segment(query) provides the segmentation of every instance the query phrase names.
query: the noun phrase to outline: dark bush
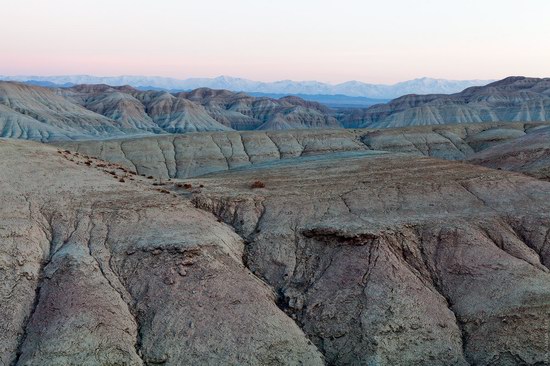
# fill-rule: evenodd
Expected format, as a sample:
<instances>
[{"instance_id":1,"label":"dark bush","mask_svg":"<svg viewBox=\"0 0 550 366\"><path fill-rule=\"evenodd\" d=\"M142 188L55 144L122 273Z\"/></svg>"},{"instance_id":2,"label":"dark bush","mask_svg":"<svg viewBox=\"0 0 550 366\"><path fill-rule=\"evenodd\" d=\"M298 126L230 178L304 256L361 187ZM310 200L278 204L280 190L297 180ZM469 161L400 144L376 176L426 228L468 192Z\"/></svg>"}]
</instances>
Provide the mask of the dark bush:
<instances>
[{"instance_id":1,"label":"dark bush","mask_svg":"<svg viewBox=\"0 0 550 366\"><path fill-rule=\"evenodd\" d=\"M261 181L258 180L254 182L251 185L251 189L264 188L265 188L265 183Z\"/></svg>"}]
</instances>

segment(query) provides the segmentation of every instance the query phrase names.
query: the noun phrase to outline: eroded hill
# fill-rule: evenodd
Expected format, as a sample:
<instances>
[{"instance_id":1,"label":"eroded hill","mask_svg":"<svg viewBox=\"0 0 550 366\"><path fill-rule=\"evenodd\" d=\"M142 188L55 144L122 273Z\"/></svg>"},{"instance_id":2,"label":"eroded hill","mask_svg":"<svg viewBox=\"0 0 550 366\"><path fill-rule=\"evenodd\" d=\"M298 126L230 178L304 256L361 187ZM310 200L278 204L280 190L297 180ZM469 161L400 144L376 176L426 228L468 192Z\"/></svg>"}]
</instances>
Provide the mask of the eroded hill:
<instances>
[{"instance_id":1,"label":"eroded hill","mask_svg":"<svg viewBox=\"0 0 550 366\"><path fill-rule=\"evenodd\" d=\"M278 290L281 307L297 322L325 356L328 364L440 365L445 364L508 365L545 363L548 349L547 339L550 304L549 264L550 260L550 184L518 174L484 168L462 163L410 156L352 152L336 157L327 155L285 161L205 176L186 181L194 186L200 184L205 187L191 195L196 206L210 211L229 224L246 240L245 260L249 268ZM251 189L251 183L260 180L265 188Z\"/></svg>"},{"instance_id":2,"label":"eroded hill","mask_svg":"<svg viewBox=\"0 0 550 366\"><path fill-rule=\"evenodd\" d=\"M122 139L70 142L58 144L64 148L110 161L123 164L141 174L164 178L186 178L213 172L234 169L264 163L304 156L328 154L350 151L377 150L427 156L452 160L464 160L485 149L528 135L549 124L523 123L483 123L440 126L422 126L418 127L374 130L364 129L265 131L203 133Z\"/></svg>"},{"instance_id":3,"label":"eroded hill","mask_svg":"<svg viewBox=\"0 0 550 366\"><path fill-rule=\"evenodd\" d=\"M240 364L323 365L323 357L294 322L276 306L276 297L270 288L250 272L243 264L244 242L231 229L186 200L150 185L121 167L58 151L53 147L21 141L0 139L0 190L1 194L0 219L0 365L125 365Z\"/></svg>"},{"instance_id":4,"label":"eroded hill","mask_svg":"<svg viewBox=\"0 0 550 366\"><path fill-rule=\"evenodd\" d=\"M388 103L376 105L366 109L354 109L341 114L339 119L344 127L352 128L365 127L381 128L386 127L403 127L415 125L432 125L466 123L493 122L501 121L512 122L548 121L550 117L550 79L529 78L521 77L510 77L481 87L471 87L459 93L452 94L408 95L395 99Z\"/></svg>"}]
</instances>

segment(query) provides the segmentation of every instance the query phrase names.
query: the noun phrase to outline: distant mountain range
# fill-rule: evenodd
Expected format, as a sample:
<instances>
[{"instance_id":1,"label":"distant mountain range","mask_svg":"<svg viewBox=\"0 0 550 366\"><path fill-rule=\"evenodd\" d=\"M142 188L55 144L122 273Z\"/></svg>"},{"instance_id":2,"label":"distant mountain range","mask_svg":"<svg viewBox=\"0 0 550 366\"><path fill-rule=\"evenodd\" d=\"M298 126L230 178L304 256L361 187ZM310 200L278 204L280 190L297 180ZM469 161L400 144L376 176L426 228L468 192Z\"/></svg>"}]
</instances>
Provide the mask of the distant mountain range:
<instances>
[{"instance_id":1,"label":"distant mountain range","mask_svg":"<svg viewBox=\"0 0 550 366\"><path fill-rule=\"evenodd\" d=\"M0 80L17 81L43 86L60 86L67 87L82 84L105 84L113 86L120 86L127 85L140 89L160 89L170 91L187 91L204 87L214 89L221 89L251 93L279 94L288 95L314 95L331 96L336 95L389 100L407 94L446 94L455 93L472 86L482 86L488 84L492 80L453 80L422 78L402 82L391 85L377 84L370 84L357 81L350 81L338 84L331 84L315 81L295 81L287 80L272 82L262 82L239 78L224 76L213 78L193 78L182 80L164 77L131 76L101 77L86 75L47 76L30 76L0 76Z\"/></svg>"}]
</instances>

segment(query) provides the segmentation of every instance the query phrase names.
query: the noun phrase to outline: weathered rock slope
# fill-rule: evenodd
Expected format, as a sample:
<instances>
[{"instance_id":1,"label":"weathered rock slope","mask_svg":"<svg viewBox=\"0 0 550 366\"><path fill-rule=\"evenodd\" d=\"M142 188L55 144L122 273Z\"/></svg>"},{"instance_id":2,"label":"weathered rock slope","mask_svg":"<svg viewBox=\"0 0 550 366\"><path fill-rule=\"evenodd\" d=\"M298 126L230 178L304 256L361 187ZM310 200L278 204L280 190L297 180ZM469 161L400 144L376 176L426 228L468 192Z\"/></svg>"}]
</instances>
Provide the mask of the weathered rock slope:
<instances>
[{"instance_id":1,"label":"weathered rock slope","mask_svg":"<svg viewBox=\"0 0 550 366\"><path fill-rule=\"evenodd\" d=\"M93 136L97 137L120 136L127 134L137 134L142 132L124 123L120 123L84 108L57 94L52 89L30 86L23 84L7 82L0 82L0 137L6 137L44 141L55 140L78 139Z\"/></svg>"},{"instance_id":2,"label":"weathered rock slope","mask_svg":"<svg viewBox=\"0 0 550 366\"><path fill-rule=\"evenodd\" d=\"M371 127L377 128L384 127L401 127L415 125L430 125L460 123L470 123L504 121L514 122L550 121L550 78L543 79L519 77L511 77L480 87L471 87L459 93L454 94L408 95L395 99L386 104L381 104L365 109L350 110L340 115L339 119L343 126L348 128Z\"/></svg>"},{"instance_id":3,"label":"weathered rock slope","mask_svg":"<svg viewBox=\"0 0 550 366\"><path fill-rule=\"evenodd\" d=\"M522 172L537 177L537 178L550 180L550 127L540 126L530 133L526 135L495 146L473 155L469 158L469 162L482 165L493 168Z\"/></svg>"},{"instance_id":4,"label":"weathered rock slope","mask_svg":"<svg viewBox=\"0 0 550 366\"><path fill-rule=\"evenodd\" d=\"M18 83L0 81L0 137L8 137L44 141L75 140L133 135L208 131L249 130L279 130L301 128L337 128L342 127L327 108L315 102L308 102L296 97L276 99L252 97L242 93L235 93L223 90L200 89L186 93L171 93L159 91L141 91L127 86L113 87L106 85L80 85L65 89L46 88Z\"/></svg>"},{"instance_id":5,"label":"weathered rock slope","mask_svg":"<svg viewBox=\"0 0 550 366\"><path fill-rule=\"evenodd\" d=\"M122 167L59 151L49 146L20 141L0 139L0 279L0 365L182 365L188 364L321 365L324 359L295 323L276 306L273 291L249 271L242 263L244 243L227 225L217 222L212 215L193 207L188 201L148 184Z\"/></svg>"},{"instance_id":6,"label":"weathered rock slope","mask_svg":"<svg viewBox=\"0 0 550 366\"><path fill-rule=\"evenodd\" d=\"M550 303L550 183L523 175L461 163L422 157L424 148L414 139L415 154L371 151L360 141L370 134L372 145L379 131L343 131L355 137L336 135L293 135L298 144L283 145L293 136L289 130L268 137L293 159L275 158L265 152L266 132L229 133L228 141L254 136L240 155L256 161L184 181L159 180L138 176L129 168L49 146L14 140L0 140L0 193L0 271L4 280L0 293L0 364L41 365L76 364L140 364L361 365L532 365L548 363ZM514 129L501 131L500 125L451 130L472 150L519 131L527 137L546 129L518 123ZM430 136L428 153L441 152ZM197 164L196 173L211 162L208 158ZM404 134L414 133L427 129L414 127Z\"/></svg>"},{"instance_id":7,"label":"weathered rock slope","mask_svg":"<svg viewBox=\"0 0 550 366\"><path fill-rule=\"evenodd\" d=\"M59 146L109 161L123 164L141 174L161 177L184 178L212 172L233 169L265 162L304 156L350 151L379 150L429 156L454 160L464 159L477 152L516 138L527 135L544 125L531 123L484 123L474 124L439 126L424 126L408 128L373 130L315 130L228 132L159 136L150 137L61 143Z\"/></svg>"},{"instance_id":8,"label":"weathered rock slope","mask_svg":"<svg viewBox=\"0 0 550 366\"><path fill-rule=\"evenodd\" d=\"M142 135L207 131L252 130L278 130L324 128L376 128L487 122L514 122L549 121L550 102L550 79L512 77L481 87L469 88L460 93L448 95L405 95L386 104L375 105L369 108L334 111L318 103L291 96L278 99L263 97L253 97L243 93L201 88L189 92L171 93L164 91L143 91L128 86L90 85L79 85L69 88L47 88L12 82L0 82L0 136L43 141L76 140Z\"/></svg>"},{"instance_id":9,"label":"weathered rock slope","mask_svg":"<svg viewBox=\"0 0 550 366\"><path fill-rule=\"evenodd\" d=\"M335 155L313 156L262 164L187 180L193 186L204 185L192 195L196 206L212 212L229 224L246 240L245 260L249 268L278 290L280 306L297 321L308 336L324 354L328 364L341 365L539 365L548 364L550 304L550 184L523 175L454 162L403 155L375 155L371 152L348 152ZM259 179L266 187L251 190L251 184Z\"/></svg>"}]
</instances>

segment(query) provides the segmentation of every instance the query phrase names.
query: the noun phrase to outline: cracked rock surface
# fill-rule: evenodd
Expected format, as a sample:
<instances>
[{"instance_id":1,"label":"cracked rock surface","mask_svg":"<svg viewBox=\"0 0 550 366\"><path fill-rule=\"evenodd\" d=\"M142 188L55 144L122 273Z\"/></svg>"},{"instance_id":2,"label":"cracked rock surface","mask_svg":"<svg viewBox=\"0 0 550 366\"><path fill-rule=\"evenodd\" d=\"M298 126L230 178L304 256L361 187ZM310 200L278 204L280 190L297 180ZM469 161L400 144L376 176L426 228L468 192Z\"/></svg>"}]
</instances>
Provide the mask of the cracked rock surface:
<instances>
[{"instance_id":1,"label":"cracked rock surface","mask_svg":"<svg viewBox=\"0 0 550 366\"><path fill-rule=\"evenodd\" d=\"M0 190L1 194L0 219L0 365L180 365L184 364L321 365L324 358L293 320L277 307L274 292L242 264L244 242L227 225L218 222L211 214L195 208L185 199L160 192L137 180L121 181L102 171L70 159L61 151L49 146L20 141L0 139Z\"/></svg>"},{"instance_id":2,"label":"cracked rock surface","mask_svg":"<svg viewBox=\"0 0 550 366\"><path fill-rule=\"evenodd\" d=\"M455 162L403 155L355 153L335 157L327 156L309 157L187 179L188 184L203 184L204 188L193 195L194 205L210 211L229 224L246 240L245 259L248 267L278 291L280 307L297 322L326 358L327 365L390 365L523 365L548 364L550 322L550 184L527 176ZM261 181L265 188L250 189L254 181Z\"/></svg>"}]
</instances>

